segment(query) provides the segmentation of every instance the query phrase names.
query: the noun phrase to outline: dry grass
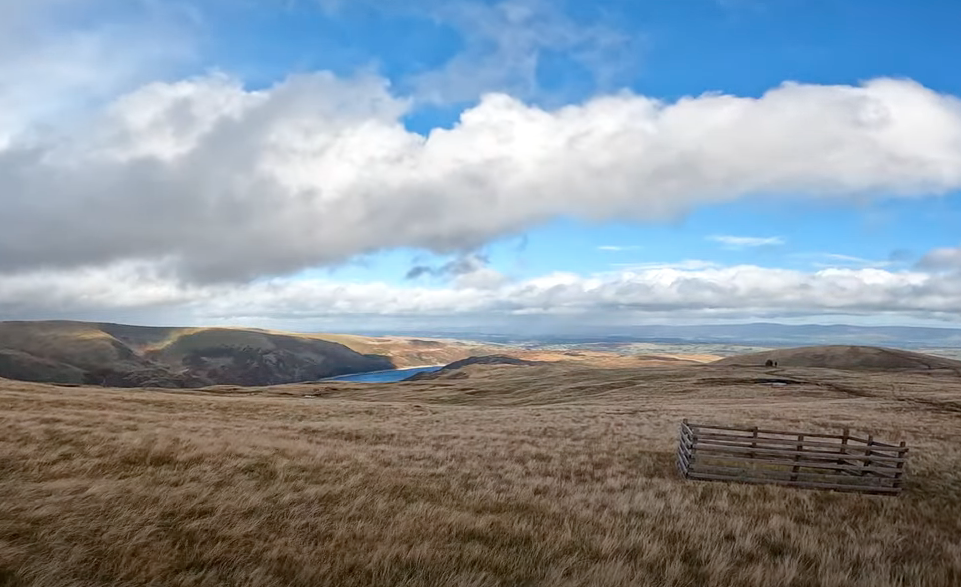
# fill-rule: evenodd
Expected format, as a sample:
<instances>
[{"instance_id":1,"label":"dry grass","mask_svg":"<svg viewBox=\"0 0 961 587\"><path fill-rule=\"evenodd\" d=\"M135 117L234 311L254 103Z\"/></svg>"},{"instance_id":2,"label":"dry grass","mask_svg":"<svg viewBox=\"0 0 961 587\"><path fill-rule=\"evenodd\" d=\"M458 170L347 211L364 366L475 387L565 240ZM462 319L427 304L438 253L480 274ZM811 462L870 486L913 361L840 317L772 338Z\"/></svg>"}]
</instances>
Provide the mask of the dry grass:
<instances>
[{"instance_id":1,"label":"dry grass","mask_svg":"<svg viewBox=\"0 0 961 587\"><path fill-rule=\"evenodd\" d=\"M495 354L501 354L532 361L549 362L562 362L572 364L579 364L593 368L603 368L667 366L679 367L690 365L714 362L722 357L706 354L621 354L607 351L575 350L560 351L552 350L497 349Z\"/></svg>"},{"instance_id":2,"label":"dry grass","mask_svg":"<svg viewBox=\"0 0 961 587\"><path fill-rule=\"evenodd\" d=\"M384 385L331 384L250 390L222 388L207 393L64 388L0 381L0 585L374 585L441 586L545 585L961 586L961 380L945 376L862 374L809 370L781 370L778 376L805 382L780 389L751 382L765 371L711 367L594 370L575 365L471 368L469 379ZM684 416L698 421L761 424L787 428L836 430L846 425L888 440L906 439L913 450L905 493L897 498L683 481L672 464L678 422Z\"/></svg>"}]
</instances>

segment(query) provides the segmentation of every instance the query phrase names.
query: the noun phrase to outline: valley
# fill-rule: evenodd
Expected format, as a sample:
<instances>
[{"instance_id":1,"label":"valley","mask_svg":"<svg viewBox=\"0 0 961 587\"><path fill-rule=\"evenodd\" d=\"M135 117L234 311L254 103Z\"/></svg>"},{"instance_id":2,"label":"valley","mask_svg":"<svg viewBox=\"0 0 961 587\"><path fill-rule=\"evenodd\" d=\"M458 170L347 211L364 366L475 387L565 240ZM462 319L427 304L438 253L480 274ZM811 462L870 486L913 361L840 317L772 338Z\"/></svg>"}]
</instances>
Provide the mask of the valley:
<instances>
[{"instance_id":1,"label":"valley","mask_svg":"<svg viewBox=\"0 0 961 587\"><path fill-rule=\"evenodd\" d=\"M30 381L78 385L87 384L121 387L195 388L220 384L243 385L271 385L323 379L327 377L451 362L493 348L488 345L460 341L393 337L366 337L349 335L292 333L240 328L146 327L101 323L53 321L49 322L0 322L0 377Z\"/></svg>"}]
</instances>

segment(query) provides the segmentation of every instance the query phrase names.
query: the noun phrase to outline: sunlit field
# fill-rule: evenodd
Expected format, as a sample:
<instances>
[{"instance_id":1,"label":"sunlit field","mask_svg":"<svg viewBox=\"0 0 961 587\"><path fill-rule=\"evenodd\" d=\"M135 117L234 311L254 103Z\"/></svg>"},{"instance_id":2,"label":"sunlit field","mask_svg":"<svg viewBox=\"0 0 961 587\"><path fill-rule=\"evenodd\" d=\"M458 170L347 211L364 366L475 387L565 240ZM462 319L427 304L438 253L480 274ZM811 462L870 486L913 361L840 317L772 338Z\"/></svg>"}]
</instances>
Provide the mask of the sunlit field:
<instances>
[{"instance_id":1,"label":"sunlit field","mask_svg":"<svg viewBox=\"0 0 961 587\"><path fill-rule=\"evenodd\" d=\"M255 389L221 387L197 392L56 387L0 380L0 585L304 585L393 585L426 586L562 585L961 586L961 378L953 374L860 374L821 370L778 370L802 383L780 388L753 382L764 369L705 367L615 369L552 365L533 367L471 367L466 378L394 384L314 384ZM904 494L892 497L690 481L679 478L674 462L678 423L682 420L773 426L785 430L837 431L846 426L889 441L907 440L910 450Z\"/></svg>"}]
</instances>

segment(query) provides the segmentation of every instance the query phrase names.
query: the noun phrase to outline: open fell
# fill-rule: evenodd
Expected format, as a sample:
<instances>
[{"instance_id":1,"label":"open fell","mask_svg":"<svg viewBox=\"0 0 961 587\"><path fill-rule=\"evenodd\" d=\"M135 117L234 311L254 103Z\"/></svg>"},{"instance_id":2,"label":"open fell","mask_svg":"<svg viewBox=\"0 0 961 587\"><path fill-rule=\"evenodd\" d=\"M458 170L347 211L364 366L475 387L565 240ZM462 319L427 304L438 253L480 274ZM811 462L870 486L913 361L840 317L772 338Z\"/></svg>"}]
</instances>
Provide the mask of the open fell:
<instances>
[{"instance_id":1,"label":"open fell","mask_svg":"<svg viewBox=\"0 0 961 587\"><path fill-rule=\"evenodd\" d=\"M315 380L340 375L454 361L485 349L480 345L450 340L433 340L393 337L382 338L342 335L289 333L243 328L189 328L145 327L103 323L49 321L45 322L0 322L0 377L37 382L69 384L92 384L123 387L201 387L217 384L266 385Z\"/></svg>"},{"instance_id":2,"label":"open fell","mask_svg":"<svg viewBox=\"0 0 961 587\"><path fill-rule=\"evenodd\" d=\"M468 365L468 377L388 384L319 383L249 388L223 386L202 390L124 390L0 381L0 585L332 585L479 586L510 585L615 585L943 587L961 585L961 378L949 372L859 372L824 369L703 366L596 369L583 362L531 365ZM685 417L698 422L758 425L781 429L838 431L843 426L887 440L906 440L911 448L905 492L898 498L680 480L673 465L678 422ZM792 383L772 388L771 379Z\"/></svg>"},{"instance_id":3,"label":"open fell","mask_svg":"<svg viewBox=\"0 0 961 587\"><path fill-rule=\"evenodd\" d=\"M763 365L769 360L778 362L778 366L813 367L855 370L898 371L937 370L941 369L953 371L961 376L961 361L904 350L878 347L845 345L829 345L779 349L724 358L717 362L718 365L731 365L754 366Z\"/></svg>"},{"instance_id":4,"label":"open fell","mask_svg":"<svg viewBox=\"0 0 961 587\"><path fill-rule=\"evenodd\" d=\"M677 355L626 356L615 353L591 351L536 351L455 340L415 338L394 336L376 337L335 334L302 334L244 328L187 328L130 326L117 324L62 321L33 322L0 322L0 377L33 382L131 387L197 388L213 385L272 385L317 380L340 375L455 362L477 354L506 353L529 360L546 361L585 362L600 366L623 366L696 363L717 358L701 355L688 357Z\"/></svg>"}]
</instances>

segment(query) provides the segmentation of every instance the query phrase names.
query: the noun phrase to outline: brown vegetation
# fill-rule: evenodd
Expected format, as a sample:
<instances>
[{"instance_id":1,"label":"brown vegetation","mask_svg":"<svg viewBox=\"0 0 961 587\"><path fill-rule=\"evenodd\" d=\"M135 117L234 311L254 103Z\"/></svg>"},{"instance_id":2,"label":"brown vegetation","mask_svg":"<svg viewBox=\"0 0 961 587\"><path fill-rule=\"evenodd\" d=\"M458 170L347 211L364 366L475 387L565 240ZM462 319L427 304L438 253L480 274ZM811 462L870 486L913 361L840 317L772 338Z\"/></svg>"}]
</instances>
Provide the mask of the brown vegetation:
<instances>
[{"instance_id":1,"label":"brown vegetation","mask_svg":"<svg viewBox=\"0 0 961 587\"><path fill-rule=\"evenodd\" d=\"M793 384L772 388L770 370L720 367L590 369L577 364L535 366L473 365L471 378L391 384L319 384L261 388L220 387L198 392L57 387L0 381L0 585L394 585L423 586L552 585L955 586L961 584L961 378L938 373L858 373L811 369L779 369L776 377ZM698 421L837 431L844 427L906 442L912 447L904 493L897 498L681 480L673 464L679 421L686 416Z\"/></svg>"},{"instance_id":2,"label":"brown vegetation","mask_svg":"<svg viewBox=\"0 0 961 587\"><path fill-rule=\"evenodd\" d=\"M606 351L596 351L580 349L564 351L550 350L524 350L506 349L497 352L531 361L577 363L582 363L591 367L625 367L648 366L673 366L693 365L715 361L722 357L706 354L624 354Z\"/></svg>"},{"instance_id":3,"label":"brown vegetation","mask_svg":"<svg viewBox=\"0 0 961 587\"><path fill-rule=\"evenodd\" d=\"M810 367L861 370L891 371L896 370L930 370L947 369L961 375L961 361L903 350L878 347L843 345L832 345L828 346L812 346L771 350L762 352L732 356L716 362L721 365L759 366L772 363L776 366L785 367Z\"/></svg>"},{"instance_id":4,"label":"brown vegetation","mask_svg":"<svg viewBox=\"0 0 961 587\"><path fill-rule=\"evenodd\" d=\"M264 385L309 381L338 375L451 362L485 350L481 345L449 340L426 340L391 337L288 333L242 328L172 328L64 321L42 322L0 322L0 377L37 382L87 384L126 387L199 387L217 384Z\"/></svg>"}]
</instances>

